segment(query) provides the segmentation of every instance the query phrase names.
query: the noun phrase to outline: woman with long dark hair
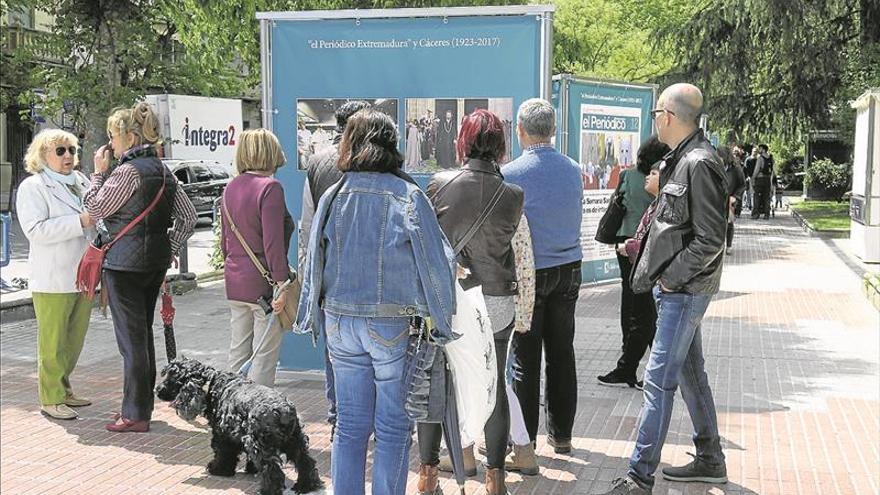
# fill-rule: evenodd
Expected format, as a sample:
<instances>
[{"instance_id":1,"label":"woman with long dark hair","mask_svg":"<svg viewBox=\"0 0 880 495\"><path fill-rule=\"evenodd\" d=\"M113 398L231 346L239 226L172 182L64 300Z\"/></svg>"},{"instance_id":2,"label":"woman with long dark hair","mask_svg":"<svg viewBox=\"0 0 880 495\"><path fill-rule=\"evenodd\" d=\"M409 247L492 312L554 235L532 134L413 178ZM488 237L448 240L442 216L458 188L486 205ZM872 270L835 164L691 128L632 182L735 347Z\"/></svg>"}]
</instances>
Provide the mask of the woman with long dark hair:
<instances>
[{"instance_id":1,"label":"woman with long dark hair","mask_svg":"<svg viewBox=\"0 0 880 495\"><path fill-rule=\"evenodd\" d=\"M405 491L412 426L405 412L404 367L412 317L422 317L433 323L432 335L440 345L452 339L451 321L455 309L452 253L425 194L399 172L403 159L397 149L397 129L389 116L368 108L354 114L348 121L339 148L338 168L345 173L342 180L325 192L318 204L312 225L297 322L301 330L325 334L334 375L337 404L337 425L333 442L332 479L334 492L355 495L364 494L366 457L370 435L375 435L372 481L374 495L402 495Z\"/></svg>"}]
</instances>

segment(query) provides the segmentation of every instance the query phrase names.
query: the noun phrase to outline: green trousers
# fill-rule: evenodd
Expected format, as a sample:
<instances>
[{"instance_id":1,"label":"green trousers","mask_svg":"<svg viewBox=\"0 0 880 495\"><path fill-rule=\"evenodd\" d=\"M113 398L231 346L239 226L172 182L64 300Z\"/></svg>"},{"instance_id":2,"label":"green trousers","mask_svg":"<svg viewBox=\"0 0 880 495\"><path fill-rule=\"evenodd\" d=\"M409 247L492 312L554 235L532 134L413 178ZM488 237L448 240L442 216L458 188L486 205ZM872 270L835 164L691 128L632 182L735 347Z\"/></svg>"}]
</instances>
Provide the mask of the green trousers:
<instances>
[{"instance_id":1,"label":"green trousers","mask_svg":"<svg viewBox=\"0 0 880 495\"><path fill-rule=\"evenodd\" d=\"M91 314L92 302L79 293L33 293L32 298L38 326L37 352L39 397L41 405L51 405L63 403L68 395L72 393L69 378L75 367L82 349Z\"/></svg>"}]
</instances>

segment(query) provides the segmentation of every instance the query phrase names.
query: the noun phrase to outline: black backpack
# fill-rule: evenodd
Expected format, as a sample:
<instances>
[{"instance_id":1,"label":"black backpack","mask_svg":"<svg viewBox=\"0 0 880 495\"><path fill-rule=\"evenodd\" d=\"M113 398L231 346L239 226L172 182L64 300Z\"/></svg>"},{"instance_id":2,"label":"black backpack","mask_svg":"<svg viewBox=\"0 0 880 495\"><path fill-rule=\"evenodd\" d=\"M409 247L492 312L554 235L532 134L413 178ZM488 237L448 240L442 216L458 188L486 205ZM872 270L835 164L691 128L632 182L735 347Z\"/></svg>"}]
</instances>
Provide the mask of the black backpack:
<instances>
[{"instance_id":1,"label":"black backpack","mask_svg":"<svg viewBox=\"0 0 880 495\"><path fill-rule=\"evenodd\" d=\"M774 161L772 155L764 158L762 171L760 171L760 175L772 175L773 171Z\"/></svg>"}]
</instances>

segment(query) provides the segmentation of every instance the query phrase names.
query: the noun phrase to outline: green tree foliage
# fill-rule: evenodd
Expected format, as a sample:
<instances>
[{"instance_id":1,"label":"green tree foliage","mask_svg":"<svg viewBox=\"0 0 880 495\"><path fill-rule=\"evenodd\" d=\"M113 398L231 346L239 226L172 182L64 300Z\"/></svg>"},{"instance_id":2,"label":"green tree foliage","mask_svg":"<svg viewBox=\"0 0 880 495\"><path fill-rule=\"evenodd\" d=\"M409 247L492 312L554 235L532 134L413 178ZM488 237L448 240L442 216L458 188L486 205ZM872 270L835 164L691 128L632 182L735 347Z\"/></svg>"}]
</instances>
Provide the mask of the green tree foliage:
<instances>
[{"instance_id":1,"label":"green tree foliage","mask_svg":"<svg viewBox=\"0 0 880 495\"><path fill-rule=\"evenodd\" d=\"M565 73L631 81L648 81L664 74L673 66L673 42L655 37L655 32L666 30L687 20L694 9L692 1L676 0L557 0L554 24L554 72Z\"/></svg>"},{"instance_id":2,"label":"green tree foliage","mask_svg":"<svg viewBox=\"0 0 880 495\"><path fill-rule=\"evenodd\" d=\"M868 87L880 85L880 2L872 0L712 0L704 3L687 22L658 31L661 37L675 46L675 65L661 82L688 81L701 86L707 95L707 111L716 127L726 128L734 140L763 138L767 140L796 141L810 128L840 127L854 119L847 103Z\"/></svg>"}]
</instances>

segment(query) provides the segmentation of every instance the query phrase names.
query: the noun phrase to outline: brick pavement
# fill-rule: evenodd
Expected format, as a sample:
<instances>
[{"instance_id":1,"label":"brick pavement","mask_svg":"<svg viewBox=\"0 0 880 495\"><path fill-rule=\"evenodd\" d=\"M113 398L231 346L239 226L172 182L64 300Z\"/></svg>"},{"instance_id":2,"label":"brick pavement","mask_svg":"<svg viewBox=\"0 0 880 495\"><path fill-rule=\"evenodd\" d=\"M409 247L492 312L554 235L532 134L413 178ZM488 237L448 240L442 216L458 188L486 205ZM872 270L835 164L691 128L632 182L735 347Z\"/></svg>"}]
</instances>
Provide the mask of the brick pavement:
<instances>
[{"instance_id":1,"label":"brick pavement","mask_svg":"<svg viewBox=\"0 0 880 495\"><path fill-rule=\"evenodd\" d=\"M658 482L655 494L876 494L880 488L880 344L878 315L860 292L859 277L824 240L807 237L785 213L772 222L741 220L732 254L728 256L721 291L709 308L703 330L707 366L717 404L731 483L723 486ZM111 321L96 314L73 382L79 393L94 399L94 406L80 409L81 419L70 422L49 420L40 415L36 403L35 368L35 324L32 320L2 326L0 380L0 491L4 494L220 494L255 493L255 477L240 473L231 479L208 476L202 468L210 457L209 434L203 422L190 424L176 417L164 403L158 405L150 434L110 434L101 427L119 404L121 392L121 361L114 343ZM634 391L599 387L594 378L614 365L619 347L616 284L583 288L577 314L579 405L572 455L554 455L542 434L537 445L541 472L536 478L508 474L512 494L581 494L606 489L612 479L624 474L642 397ZM221 285L215 284L176 299L178 344L184 354L215 364L223 363L228 335L227 312ZM329 429L324 423L323 383L315 376L284 373L277 385L299 405L322 474L329 473ZM691 428L684 404L677 400L663 460L664 465L688 462ZM417 463L414 450L408 493L414 493ZM468 494L484 493L478 482L467 481ZM457 493L452 479L444 478L445 494Z\"/></svg>"}]
</instances>

